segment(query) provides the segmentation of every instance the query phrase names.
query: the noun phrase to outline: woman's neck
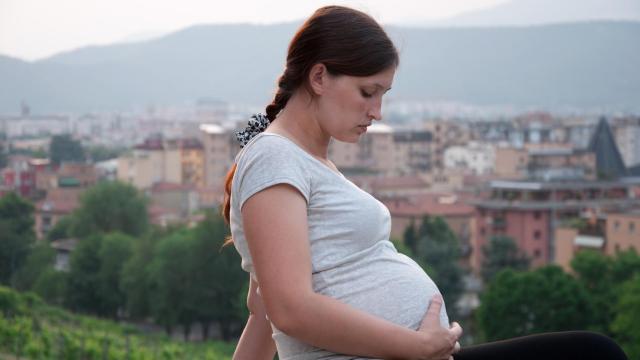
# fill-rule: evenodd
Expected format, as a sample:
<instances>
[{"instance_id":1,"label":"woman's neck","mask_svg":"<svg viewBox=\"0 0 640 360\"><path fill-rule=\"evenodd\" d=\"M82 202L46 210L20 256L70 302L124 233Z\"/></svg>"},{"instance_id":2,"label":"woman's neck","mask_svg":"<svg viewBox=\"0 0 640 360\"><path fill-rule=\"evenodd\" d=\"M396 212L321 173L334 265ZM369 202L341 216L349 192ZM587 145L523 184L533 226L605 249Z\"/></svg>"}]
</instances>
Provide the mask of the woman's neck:
<instances>
[{"instance_id":1,"label":"woman's neck","mask_svg":"<svg viewBox=\"0 0 640 360\"><path fill-rule=\"evenodd\" d=\"M327 160L328 154L328 148L331 137L321 127L316 114L315 103L309 100L309 96L300 92L296 92L289 100L285 107L265 131L279 134L288 137L312 155L320 159Z\"/></svg>"}]
</instances>

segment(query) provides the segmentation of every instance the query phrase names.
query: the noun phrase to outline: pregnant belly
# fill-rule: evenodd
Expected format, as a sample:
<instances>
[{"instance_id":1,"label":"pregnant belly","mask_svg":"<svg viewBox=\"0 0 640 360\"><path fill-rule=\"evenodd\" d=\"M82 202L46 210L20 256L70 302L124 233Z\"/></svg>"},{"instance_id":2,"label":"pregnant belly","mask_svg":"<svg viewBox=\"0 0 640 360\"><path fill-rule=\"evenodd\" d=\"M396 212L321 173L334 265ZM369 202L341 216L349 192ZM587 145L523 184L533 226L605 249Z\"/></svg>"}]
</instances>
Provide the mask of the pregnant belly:
<instances>
[{"instance_id":1,"label":"pregnant belly","mask_svg":"<svg viewBox=\"0 0 640 360\"><path fill-rule=\"evenodd\" d=\"M412 260L404 255L397 253L392 244L382 242L375 249L356 260L347 262L335 267L331 267L313 274L314 290L318 293L332 297L356 308L404 327L417 330L428 307L431 297L440 291L427 274ZM336 354L308 345L288 336L272 326L274 339L276 343L280 360L307 360L314 359L339 360L354 359L354 357ZM449 322L444 305L440 315L441 326L448 327Z\"/></svg>"},{"instance_id":2,"label":"pregnant belly","mask_svg":"<svg viewBox=\"0 0 640 360\"><path fill-rule=\"evenodd\" d=\"M381 246L373 253L356 261L345 264L338 267L314 274L314 288L317 292L334 298L373 315L395 323L408 328L415 329L419 327L433 295L439 293L437 286L421 267L405 255L397 253L390 242L387 246ZM450 326L445 306L443 306L440 314L441 326L446 327Z\"/></svg>"}]
</instances>

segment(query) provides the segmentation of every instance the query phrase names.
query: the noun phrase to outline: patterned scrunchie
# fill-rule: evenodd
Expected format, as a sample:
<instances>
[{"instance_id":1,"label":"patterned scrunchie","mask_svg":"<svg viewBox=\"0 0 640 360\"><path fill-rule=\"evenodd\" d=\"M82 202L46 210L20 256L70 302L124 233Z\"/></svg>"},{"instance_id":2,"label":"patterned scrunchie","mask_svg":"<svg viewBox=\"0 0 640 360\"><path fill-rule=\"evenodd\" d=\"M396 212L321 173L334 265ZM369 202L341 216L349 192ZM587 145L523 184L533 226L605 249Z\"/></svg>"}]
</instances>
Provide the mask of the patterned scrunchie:
<instances>
[{"instance_id":1,"label":"patterned scrunchie","mask_svg":"<svg viewBox=\"0 0 640 360\"><path fill-rule=\"evenodd\" d=\"M236 138L240 143L241 148L245 146L253 137L260 133L264 131L270 123L270 120L263 114L254 114L249 121L247 126L244 130L236 132Z\"/></svg>"}]
</instances>

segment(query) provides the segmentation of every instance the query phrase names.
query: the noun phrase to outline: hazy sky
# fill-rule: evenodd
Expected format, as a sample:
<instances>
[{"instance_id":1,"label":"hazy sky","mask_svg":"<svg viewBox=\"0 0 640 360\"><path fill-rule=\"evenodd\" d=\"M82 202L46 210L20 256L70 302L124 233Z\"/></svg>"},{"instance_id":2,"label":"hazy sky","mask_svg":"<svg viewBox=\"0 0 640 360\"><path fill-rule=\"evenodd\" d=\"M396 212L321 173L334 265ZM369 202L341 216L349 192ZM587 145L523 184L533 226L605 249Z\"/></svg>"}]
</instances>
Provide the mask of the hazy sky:
<instances>
[{"instance_id":1,"label":"hazy sky","mask_svg":"<svg viewBox=\"0 0 640 360\"><path fill-rule=\"evenodd\" d=\"M371 0L367 1L245 0L218 1L212 0L0 0L0 54L7 55L27 60L34 60L46 57L55 53L93 44L107 44L144 36L178 30L195 24L212 23L271 23L303 19L319 6L330 4L342 4L358 8L367 12L383 23L393 23L398 24L445 18L467 11L494 6L508 0Z\"/></svg>"}]
</instances>

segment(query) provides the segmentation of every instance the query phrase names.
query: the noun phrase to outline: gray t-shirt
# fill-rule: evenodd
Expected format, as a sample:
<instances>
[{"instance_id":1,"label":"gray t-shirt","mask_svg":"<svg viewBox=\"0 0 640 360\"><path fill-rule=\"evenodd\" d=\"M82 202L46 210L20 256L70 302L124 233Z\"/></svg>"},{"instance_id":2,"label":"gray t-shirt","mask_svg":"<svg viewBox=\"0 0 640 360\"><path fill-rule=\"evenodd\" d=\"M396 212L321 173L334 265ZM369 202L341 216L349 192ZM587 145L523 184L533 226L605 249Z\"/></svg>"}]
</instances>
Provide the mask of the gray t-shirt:
<instances>
[{"instance_id":1,"label":"gray t-shirt","mask_svg":"<svg viewBox=\"0 0 640 360\"><path fill-rule=\"evenodd\" d=\"M271 133L259 133L245 146L236 158L237 166L232 185L231 196L230 223L234 243L242 259L241 267L255 279L254 268L245 237L240 209L246 200L259 191L279 183L291 184L306 198L309 233L308 239L311 253L313 290L317 293L326 295L376 316L411 329L418 329L432 296L440 292L434 283L418 264L408 257L398 252L390 241L391 216L385 205L282 135ZM359 359L358 357L337 354L311 346L281 332L272 323L273 337L277 347L279 358L283 360L332 359ZM448 328L449 322L444 305L440 317L441 325Z\"/></svg>"}]
</instances>

